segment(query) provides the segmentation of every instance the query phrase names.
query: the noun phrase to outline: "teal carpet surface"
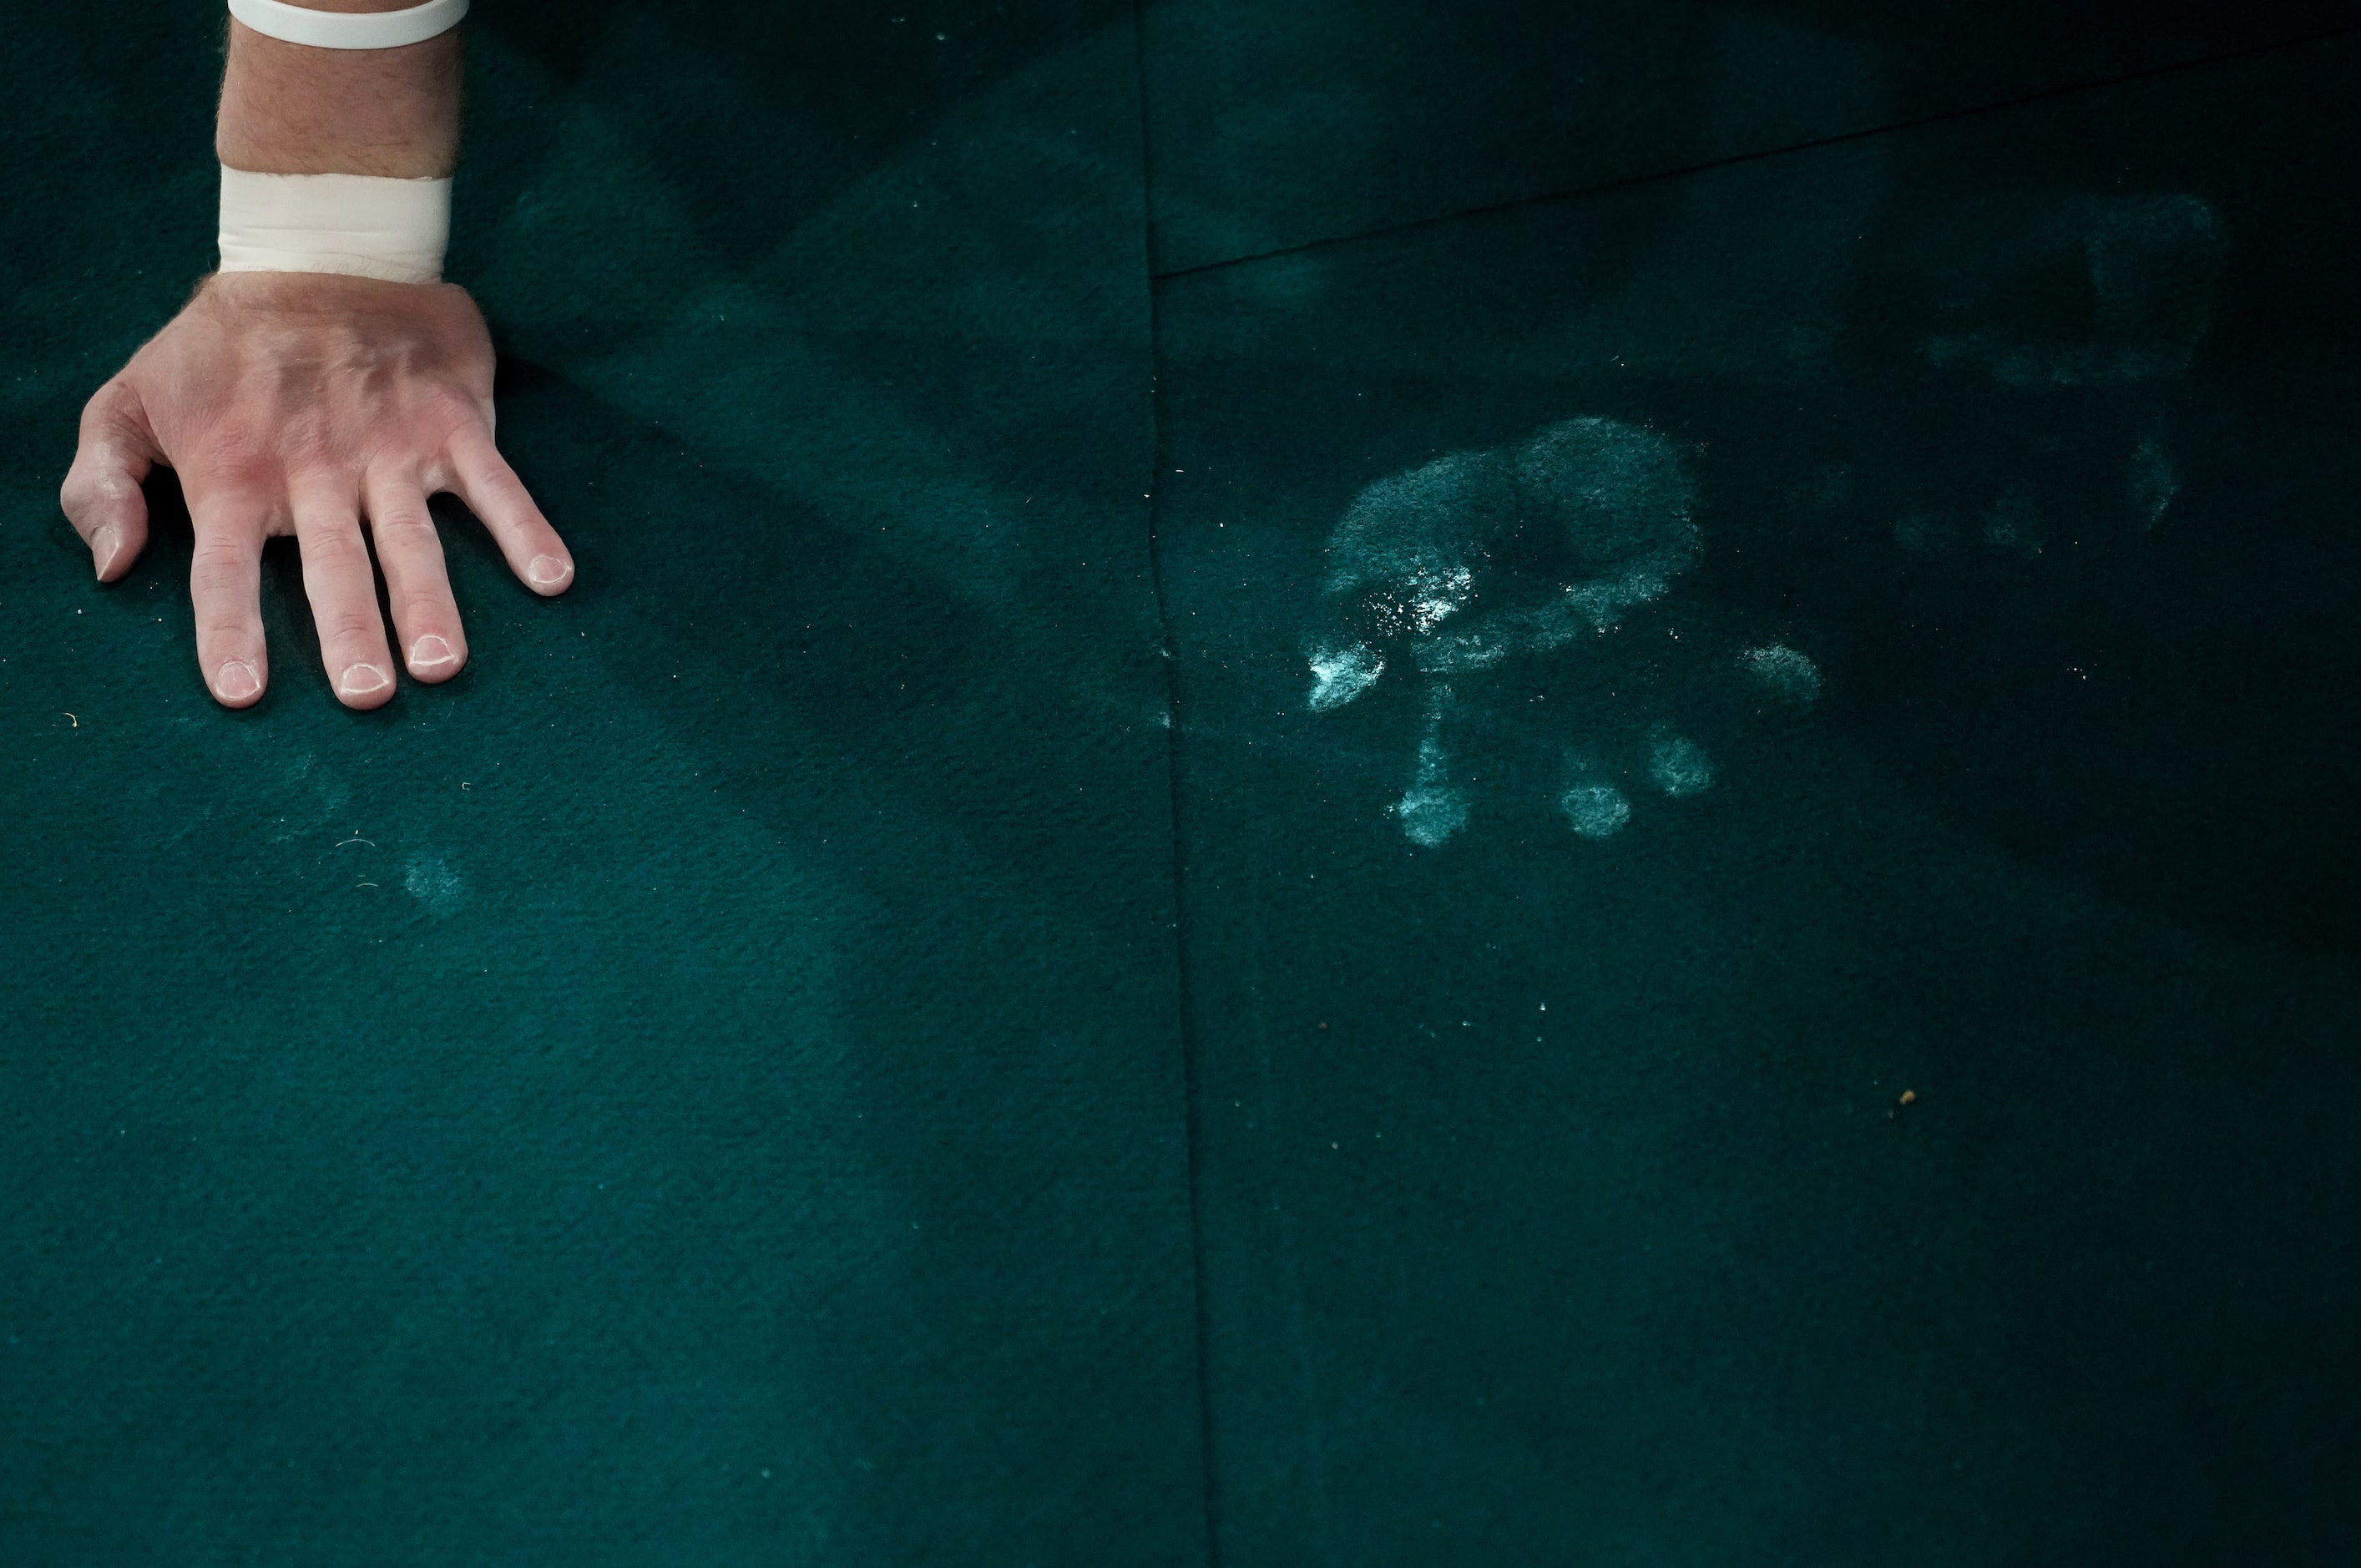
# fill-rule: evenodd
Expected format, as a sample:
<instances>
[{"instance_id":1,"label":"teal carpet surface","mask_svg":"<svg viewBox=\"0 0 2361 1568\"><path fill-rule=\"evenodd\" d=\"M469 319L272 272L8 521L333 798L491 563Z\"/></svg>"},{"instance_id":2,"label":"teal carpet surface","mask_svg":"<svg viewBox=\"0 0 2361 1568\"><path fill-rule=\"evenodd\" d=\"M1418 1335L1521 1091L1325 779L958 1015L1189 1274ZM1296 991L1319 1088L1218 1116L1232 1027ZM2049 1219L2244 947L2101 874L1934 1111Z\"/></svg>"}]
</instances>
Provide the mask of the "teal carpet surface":
<instances>
[{"instance_id":1,"label":"teal carpet surface","mask_svg":"<svg viewBox=\"0 0 2361 1568\"><path fill-rule=\"evenodd\" d=\"M500 350L500 442L576 554L575 589L535 599L459 506L437 503L473 657L463 677L354 715L319 680L291 541L264 561L276 683L250 711L218 709L193 665L186 509L160 474L148 554L106 588L56 508L80 406L209 267L218 15L163 3L28 17L0 75L10 175L0 357L0 1563L854 1563L2337 1565L2361 1553L2361 598L2359 35L2355 6L1361 5L1040 0L924 7L482 3L469 24L470 119L450 272L480 299Z\"/></svg>"}]
</instances>

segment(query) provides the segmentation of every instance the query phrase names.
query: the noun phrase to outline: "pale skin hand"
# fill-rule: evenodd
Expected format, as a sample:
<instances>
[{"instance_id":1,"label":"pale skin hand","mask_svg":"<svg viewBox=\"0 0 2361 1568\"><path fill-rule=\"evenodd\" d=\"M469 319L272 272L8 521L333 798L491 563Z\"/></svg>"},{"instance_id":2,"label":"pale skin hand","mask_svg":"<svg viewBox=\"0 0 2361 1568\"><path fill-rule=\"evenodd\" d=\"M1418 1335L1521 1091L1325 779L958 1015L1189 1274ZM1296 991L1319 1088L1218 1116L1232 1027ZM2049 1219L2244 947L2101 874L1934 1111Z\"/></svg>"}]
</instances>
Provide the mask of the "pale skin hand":
<instances>
[{"instance_id":1,"label":"pale skin hand","mask_svg":"<svg viewBox=\"0 0 2361 1568\"><path fill-rule=\"evenodd\" d=\"M259 700L269 676L259 609L259 560L267 537L295 536L327 674L340 700L357 709L382 706L397 689L362 521L374 543L405 665L419 681L445 681L463 668L467 650L426 498L456 491L488 526L513 571L538 594L556 595L573 582L572 557L493 444L492 351L480 313L461 289L306 273L218 274L89 403L60 499L104 582L125 576L148 540L148 511L139 483L159 463L179 472L195 529L192 585L200 668L215 699L236 708ZM386 51L325 51L264 38L234 23L217 145L225 164L262 172L442 177L456 159L458 115L456 35ZM396 10L412 0L303 0L314 9Z\"/></svg>"},{"instance_id":2,"label":"pale skin hand","mask_svg":"<svg viewBox=\"0 0 2361 1568\"><path fill-rule=\"evenodd\" d=\"M339 698L353 707L378 707L395 694L394 674L360 521L368 519L405 664L419 681L446 680L464 665L467 651L426 497L455 490L487 524L516 575L541 594L563 592L574 576L569 554L491 440L493 354L479 313L462 290L324 275L266 273L219 275L89 403L62 500L104 582L126 575L147 540L147 514L139 482L159 460L178 470L195 531L191 585L200 666L216 699L236 707L258 700L269 675L258 601L260 554L267 537L295 536L325 669Z\"/></svg>"}]
</instances>

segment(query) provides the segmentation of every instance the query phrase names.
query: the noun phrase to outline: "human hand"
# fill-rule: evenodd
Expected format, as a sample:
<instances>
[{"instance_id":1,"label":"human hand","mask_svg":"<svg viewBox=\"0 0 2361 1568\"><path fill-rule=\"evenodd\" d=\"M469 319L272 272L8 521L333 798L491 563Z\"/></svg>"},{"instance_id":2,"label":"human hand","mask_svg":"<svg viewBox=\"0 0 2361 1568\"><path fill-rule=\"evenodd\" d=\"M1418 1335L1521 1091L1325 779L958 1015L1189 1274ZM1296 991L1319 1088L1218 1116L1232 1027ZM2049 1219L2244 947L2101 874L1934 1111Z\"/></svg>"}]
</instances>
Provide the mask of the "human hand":
<instances>
[{"instance_id":1,"label":"human hand","mask_svg":"<svg viewBox=\"0 0 2361 1568\"><path fill-rule=\"evenodd\" d=\"M570 554L493 443L493 351L480 314L464 290L327 274L259 272L217 275L89 401L60 501L106 583L125 576L148 541L148 510L139 483L159 462L179 472L195 531L191 587L201 671L215 700L235 708L258 701L269 676L259 605L259 561L267 537L295 536L325 670L340 701L357 709L390 701L396 685L361 521L366 518L409 672L421 682L446 681L466 664L467 646L426 498L453 491L484 521L517 577L544 597L564 592L575 577Z\"/></svg>"}]
</instances>

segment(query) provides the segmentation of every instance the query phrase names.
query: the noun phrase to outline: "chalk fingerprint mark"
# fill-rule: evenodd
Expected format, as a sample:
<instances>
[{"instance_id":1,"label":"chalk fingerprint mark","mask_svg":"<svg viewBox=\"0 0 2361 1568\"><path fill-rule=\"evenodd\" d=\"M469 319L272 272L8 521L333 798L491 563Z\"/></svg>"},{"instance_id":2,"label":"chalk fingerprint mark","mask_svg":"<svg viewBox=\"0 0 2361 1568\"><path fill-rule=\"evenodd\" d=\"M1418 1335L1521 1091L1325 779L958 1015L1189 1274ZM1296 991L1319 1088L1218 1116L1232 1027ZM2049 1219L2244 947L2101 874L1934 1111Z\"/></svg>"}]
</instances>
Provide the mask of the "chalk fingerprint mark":
<instances>
[{"instance_id":1,"label":"chalk fingerprint mark","mask_svg":"<svg viewBox=\"0 0 2361 1568\"><path fill-rule=\"evenodd\" d=\"M1702 745L1660 729L1651 740L1649 759L1650 777L1659 789L1673 798L1684 798L1699 795L1710 788L1716 777L1713 762Z\"/></svg>"},{"instance_id":2,"label":"chalk fingerprint mark","mask_svg":"<svg viewBox=\"0 0 2361 1568\"><path fill-rule=\"evenodd\" d=\"M2187 373L2213 325L2232 250L2230 230L2221 213L2203 197L2185 192L2082 197L2070 202L2002 247L1965 247L1985 258L1959 269L1945 311L1962 318L1983 316L1986 324L1936 333L1923 345L1937 367L1960 362L1979 366L2000 386L2016 390L2125 389L2169 382ZM2123 495L2134 532L2156 530L2183 484L2179 466L2154 429L2158 416L2154 409L2124 463ZM2029 280L2061 264L2079 265L2087 282L2088 314L2070 327L2034 322L2021 309ZM2004 489L1983 521L1984 543L2030 559L2042 552L2039 507L2030 491L2018 485ZM1916 552L1935 554L1949 543L1948 525L1930 513L1914 510L1896 528L1897 543Z\"/></svg>"},{"instance_id":3,"label":"chalk fingerprint mark","mask_svg":"<svg viewBox=\"0 0 2361 1568\"><path fill-rule=\"evenodd\" d=\"M1327 712L1351 702L1377 680L1385 668L1385 660L1365 644L1356 643L1343 648L1315 647L1307 654L1315 683L1307 703L1312 712Z\"/></svg>"},{"instance_id":4,"label":"chalk fingerprint mark","mask_svg":"<svg viewBox=\"0 0 2361 1568\"><path fill-rule=\"evenodd\" d=\"M2031 489L2023 486L2011 486L2002 492L1986 517L1983 532L1986 544L2028 560L2040 554L2045 544L2040 503Z\"/></svg>"},{"instance_id":5,"label":"chalk fingerprint mark","mask_svg":"<svg viewBox=\"0 0 2361 1568\"><path fill-rule=\"evenodd\" d=\"M1411 787L1391 809L1400 819L1405 835L1422 848L1439 848L1465 828L1471 814L1469 793L1450 782L1450 765L1442 733L1453 694L1448 685L1437 685L1430 694L1427 714L1417 750Z\"/></svg>"},{"instance_id":6,"label":"chalk fingerprint mark","mask_svg":"<svg viewBox=\"0 0 2361 1568\"><path fill-rule=\"evenodd\" d=\"M1574 784L1560 795L1559 806L1576 834L1582 839L1597 841L1611 838L1628 825L1632 813L1630 799L1616 785L1599 781L1586 781Z\"/></svg>"},{"instance_id":7,"label":"chalk fingerprint mark","mask_svg":"<svg viewBox=\"0 0 2361 1568\"><path fill-rule=\"evenodd\" d=\"M406 866L402 884L404 891L419 901L435 919L449 918L466 900L467 890L464 879L443 859L421 853L412 856Z\"/></svg>"},{"instance_id":8,"label":"chalk fingerprint mark","mask_svg":"<svg viewBox=\"0 0 2361 1568\"><path fill-rule=\"evenodd\" d=\"M1773 643L1746 651L1740 655L1741 669L1773 698L1795 708L1808 708L1816 703L1822 692L1821 672L1809 657L1785 645Z\"/></svg>"},{"instance_id":9,"label":"chalk fingerprint mark","mask_svg":"<svg viewBox=\"0 0 2361 1568\"><path fill-rule=\"evenodd\" d=\"M2126 488L2136 527L2143 532L2155 529L2180 489L2180 478L2177 465L2158 438L2150 435L2136 445L2127 464Z\"/></svg>"},{"instance_id":10,"label":"chalk fingerprint mark","mask_svg":"<svg viewBox=\"0 0 2361 1568\"><path fill-rule=\"evenodd\" d=\"M1925 342L1927 356L1938 367L1960 361L1981 364L1999 384L2017 389L2124 387L2178 375L2187 369L2212 325L2229 255L2228 231L2217 210L2201 197L2186 194L2086 198L2027 234L2015 247L1982 252L1993 261L1955 279L1956 296L1948 308L1958 313L2012 313L2008 305L2029 277L2059 261L2079 261L2087 280L2092 311L2078 332L2061 335L2028 328L2021 322L1938 333Z\"/></svg>"}]
</instances>

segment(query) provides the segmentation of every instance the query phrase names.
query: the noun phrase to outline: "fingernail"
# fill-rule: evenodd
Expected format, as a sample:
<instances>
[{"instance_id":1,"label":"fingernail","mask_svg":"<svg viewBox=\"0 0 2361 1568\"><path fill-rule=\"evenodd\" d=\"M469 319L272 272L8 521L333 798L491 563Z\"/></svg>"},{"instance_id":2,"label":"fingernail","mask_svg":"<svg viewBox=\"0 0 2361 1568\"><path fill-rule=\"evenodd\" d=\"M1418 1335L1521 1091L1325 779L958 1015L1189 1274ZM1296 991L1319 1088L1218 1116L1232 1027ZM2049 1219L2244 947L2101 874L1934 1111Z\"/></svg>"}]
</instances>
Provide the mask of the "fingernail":
<instances>
[{"instance_id":1,"label":"fingernail","mask_svg":"<svg viewBox=\"0 0 2361 1568\"><path fill-rule=\"evenodd\" d=\"M216 695L225 701L240 701L253 696L262 689L259 675L254 664L246 661L234 660L225 662L217 670L214 684Z\"/></svg>"},{"instance_id":2,"label":"fingernail","mask_svg":"<svg viewBox=\"0 0 2361 1568\"><path fill-rule=\"evenodd\" d=\"M413 671L434 669L456 662L456 656L447 641L439 636L430 634L420 637L410 651L409 663Z\"/></svg>"},{"instance_id":3,"label":"fingernail","mask_svg":"<svg viewBox=\"0 0 2361 1568\"><path fill-rule=\"evenodd\" d=\"M564 583L572 576L572 568L569 564L555 556L544 554L534 557L529 565L527 574L528 582L535 587L549 587Z\"/></svg>"},{"instance_id":4,"label":"fingernail","mask_svg":"<svg viewBox=\"0 0 2361 1568\"><path fill-rule=\"evenodd\" d=\"M391 685L390 677L385 671L371 663L362 663L347 667L338 681L337 691L340 696L353 697L371 695Z\"/></svg>"},{"instance_id":5,"label":"fingernail","mask_svg":"<svg viewBox=\"0 0 2361 1568\"><path fill-rule=\"evenodd\" d=\"M114 525L103 525L93 532L90 543L94 562L94 575L102 580L114 563L121 548L121 538L118 529Z\"/></svg>"}]
</instances>

